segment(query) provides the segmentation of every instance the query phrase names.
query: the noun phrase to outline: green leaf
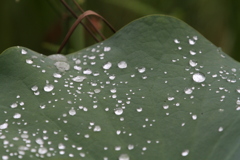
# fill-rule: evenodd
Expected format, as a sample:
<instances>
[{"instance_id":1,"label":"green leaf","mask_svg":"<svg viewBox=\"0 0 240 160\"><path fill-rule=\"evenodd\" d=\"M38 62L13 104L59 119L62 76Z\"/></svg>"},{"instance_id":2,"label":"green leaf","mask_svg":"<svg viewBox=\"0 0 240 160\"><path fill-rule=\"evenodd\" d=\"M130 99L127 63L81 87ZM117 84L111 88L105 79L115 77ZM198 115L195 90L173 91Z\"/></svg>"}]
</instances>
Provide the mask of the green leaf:
<instances>
[{"instance_id":1,"label":"green leaf","mask_svg":"<svg viewBox=\"0 0 240 160\"><path fill-rule=\"evenodd\" d=\"M4 160L19 159L81 159L94 160L98 159L109 160L117 159L122 160L153 159L176 160L235 160L239 160L239 113L240 107L239 64L216 47L188 25L172 17L155 15L136 20L105 41L75 53L64 56L57 55L49 57L44 56L24 47L17 47L9 48L0 55L0 140L3 145L0 146L0 154Z\"/></svg>"}]
</instances>

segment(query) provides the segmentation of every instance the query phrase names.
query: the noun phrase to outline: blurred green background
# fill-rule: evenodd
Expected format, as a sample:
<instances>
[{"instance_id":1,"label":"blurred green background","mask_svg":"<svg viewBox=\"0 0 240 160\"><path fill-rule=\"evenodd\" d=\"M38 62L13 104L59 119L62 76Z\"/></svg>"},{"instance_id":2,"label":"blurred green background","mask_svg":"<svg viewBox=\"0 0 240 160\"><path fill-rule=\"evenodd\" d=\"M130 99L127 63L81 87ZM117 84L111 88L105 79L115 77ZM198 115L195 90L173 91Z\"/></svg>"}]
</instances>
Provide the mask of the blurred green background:
<instances>
[{"instance_id":1,"label":"blurred green background","mask_svg":"<svg viewBox=\"0 0 240 160\"><path fill-rule=\"evenodd\" d=\"M140 17L152 14L161 14L170 15L178 18L187 23L198 31L204 36L217 46L222 48L223 51L240 62L240 1L236 0L164 0L75 0L86 10L92 10L98 13L104 17L118 30L130 22ZM56 53L58 48L67 32L75 20L61 3L60 0L0 0L0 53L9 47L18 45L27 47L40 53L47 55ZM89 33L84 30L82 26L79 26L70 39L62 53L65 54L82 49L96 42ZM108 37L113 34L107 26L103 24L98 18L92 18L93 23ZM73 10L80 16L81 13L71 0L66 0Z\"/></svg>"}]
</instances>

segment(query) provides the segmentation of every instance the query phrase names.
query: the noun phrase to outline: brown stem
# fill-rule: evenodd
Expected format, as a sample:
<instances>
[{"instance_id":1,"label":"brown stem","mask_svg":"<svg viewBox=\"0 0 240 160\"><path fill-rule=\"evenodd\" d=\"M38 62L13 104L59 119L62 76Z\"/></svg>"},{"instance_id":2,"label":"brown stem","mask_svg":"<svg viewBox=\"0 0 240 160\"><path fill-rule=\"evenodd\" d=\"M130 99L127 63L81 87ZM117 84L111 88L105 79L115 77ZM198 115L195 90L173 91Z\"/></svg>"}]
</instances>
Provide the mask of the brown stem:
<instances>
[{"instance_id":1,"label":"brown stem","mask_svg":"<svg viewBox=\"0 0 240 160\"><path fill-rule=\"evenodd\" d=\"M65 1L66 0L61 0L61 1L63 4L69 11L77 20L78 17L76 13L75 15L75 13ZM84 23L80 22L82 25L91 35L97 42L100 42L100 40L98 40L96 36L94 34Z\"/></svg>"},{"instance_id":2,"label":"brown stem","mask_svg":"<svg viewBox=\"0 0 240 160\"><path fill-rule=\"evenodd\" d=\"M86 17L86 18L92 26L96 32L100 35L103 40L105 40L106 39L104 35L100 32L92 22L89 17ZM75 0L73 0L73 1L78 8L83 14L84 12L84 11L80 6Z\"/></svg>"},{"instance_id":3,"label":"brown stem","mask_svg":"<svg viewBox=\"0 0 240 160\"><path fill-rule=\"evenodd\" d=\"M63 41L57 53L60 53L70 37L74 31L75 29L81 21L85 18L90 15L96 16L102 19L109 27L114 33L115 31L114 29L109 22L100 15L93 11L89 10L87 11L86 11L77 18L77 19L70 29Z\"/></svg>"}]
</instances>

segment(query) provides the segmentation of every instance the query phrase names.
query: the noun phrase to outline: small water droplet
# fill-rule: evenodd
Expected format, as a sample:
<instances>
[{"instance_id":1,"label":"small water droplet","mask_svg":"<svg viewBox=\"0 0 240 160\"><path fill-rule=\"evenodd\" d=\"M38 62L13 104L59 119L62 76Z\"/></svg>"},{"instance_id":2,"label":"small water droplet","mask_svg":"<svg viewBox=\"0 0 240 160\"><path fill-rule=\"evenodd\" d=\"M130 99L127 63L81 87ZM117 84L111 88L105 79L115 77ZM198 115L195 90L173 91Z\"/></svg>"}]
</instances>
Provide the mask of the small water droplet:
<instances>
[{"instance_id":1,"label":"small water droplet","mask_svg":"<svg viewBox=\"0 0 240 160\"><path fill-rule=\"evenodd\" d=\"M197 115L192 115L192 119L195 120L197 119Z\"/></svg>"},{"instance_id":2,"label":"small water droplet","mask_svg":"<svg viewBox=\"0 0 240 160\"><path fill-rule=\"evenodd\" d=\"M196 52L191 50L189 51L191 55L196 55Z\"/></svg>"},{"instance_id":3,"label":"small water droplet","mask_svg":"<svg viewBox=\"0 0 240 160\"><path fill-rule=\"evenodd\" d=\"M121 154L118 159L119 160L130 160L129 156L127 155L129 154Z\"/></svg>"},{"instance_id":4,"label":"small water droplet","mask_svg":"<svg viewBox=\"0 0 240 160\"><path fill-rule=\"evenodd\" d=\"M198 65L196 64L198 64L196 60L190 60L189 63L191 67L194 67Z\"/></svg>"},{"instance_id":5,"label":"small water droplet","mask_svg":"<svg viewBox=\"0 0 240 160\"><path fill-rule=\"evenodd\" d=\"M167 104L163 105L164 110L165 109L168 109L169 107L169 105L165 105Z\"/></svg>"},{"instance_id":6,"label":"small water droplet","mask_svg":"<svg viewBox=\"0 0 240 160\"><path fill-rule=\"evenodd\" d=\"M21 118L21 114L19 113L15 113L13 117L14 119L18 119Z\"/></svg>"},{"instance_id":7,"label":"small water droplet","mask_svg":"<svg viewBox=\"0 0 240 160\"><path fill-rule=\"evenodd\" d=\"M111 68L112 64L111 62L107 62L107 63L103 65L103 69L107 69L106 70Z\"/></svg>"},{"instance_id":8,"label":"small water droplet","mask_svg":"<svg viewBox=\"0 0 240 160\"><path fill-rule=\"evenodd\" d=\"M87 78L84 76L77 76L71 79L75 82L81 82Z\"/></svg>"},{"instance_id":9,"label":"small water droplet","mask_svg":"<svg viewBox=\"0 0 240 160\"><path fill-rule=\"evenodd\" d=\"M27 51L23 49L21 50L21 54L27 54Z\"/></svg>"},{"instance_id":10,"label":"small water droplet","mask_svg":"<svg viewBox=\"0 0 240 160\"><path fill-rule=\"evenodd\" d=\"M94 127L93 131L96 132L100 132L101 131L101 127L98 125Z\"/></svg>"},{"instance_id":11,"label":"small water droplet","mask_svg":"<svg viewBox=\"0 0 240 160\"><path fill-rule=\"evenodd\" d=\"M178 44L181 42L177 39L174 39L174 41L177 45Z\"/></svg>"},{"instance_id":12,"label":"small water droplet","mask_svg":"<svg viewBox=\"0 0 240 160\"><path fill-rule=\"evenodd\" d=\"M69 115L74 116L76 113L77 112L73 109L75 108L71 108L69 111Z\"/></svg>"},{"instance_id":13,"label":"small water droplet","mask_svg":"<svg viewBox=\"0 0 240 160\"><path fill-rule=\"evenodd\" d=\"M64 62L55 62L54 64L56 67L60 72L64 72L70 69L70 65L68 63Z\"/></svg>"},{"instance_id":14,"label":"small water droplet","mask_svg":"<svg viewBox=\"0 0 240 160\"><path fill-rule=\"evenodd\" d=\"M83 74L89 75L92 74L92 70L90 69L85 69L83 72Z\"/></svg>"},{"instance_id":15,"label":"small water droplet","mask_svg":"<svg viewBox=\"0 0 240 160\"><path fill-rule=\"evenodd\" d=\"M82 69L82 67L78 66L74 66L74 69L78 71L81 71Z\"/></svg>"},{"instance_id":16,"label":"small water droplet","mask_svg":"<svg viewBox=\"0 0 240 160\"><path fill-rule=\"evenodd\" d=\"M124 61L122 61L118 63L118 67L121 69L127 68L127 63Z\"/></svg>"},{"instance_id":17,"label":"small water droplet","mask_svg":"<svg viewBox=\"0 0 240 160\"><path fill-rule=\"evenodd\" d=\"M128 146L129 151L130 150L134 149L134 145L130 144Z\"/></svg>"},{"instance_id":18,"label":"small water droplet","mask_svg":"<svg viewBox=\"0 0 240 160\"><path fill-rule=\"evenodd\" d=\"M38 153L41 154L46 154L47 153L47 149L45 147L41 147L38 149Z\"/></svg>"},{"instance_id":19,"label":"small water droplet","mask_svg":"<svg viewBox=\"0 0 240 160\"><path fill-rule=\"evenodd\" d=\"M119 115L123 114L123 109L121 108L118 108L114 109L114 111L116 115Z\"/></svg>"},{"instance_id":20,"label":"small water droplet","mask_svg":"<svg viewBox=\"0 0 240 160\"><path fill-rule=\"evenodd\" d=\"M59 145L58 143L58 148L61 149L65 149L65 145L61 143Z\"/></svg>"},{"instance_id":21,"label":"small water droplet","mask_svg":"<svg viewBox=\"0 0 240 160\"><path fill-rule=\"evenodd\" d=\"M195 82L199 83L204 82L206 78L204 74L202 73L195 73L195 75L194 73L192 77Z\"/></svg>"},{"instance_id":22,"label":"small water droplet","mask_svg":"<svg viewBox=\"0 0 240 160\"><path fill-rule=\"evenodd\" d=\"M36 85L32 87L31 90L33 91L37 91L38 89L38 87Z\"/></svg>"},{"instance_id":23,"label":"small water droplet","mask_svg":"<svg viewBox=\"0 0 240 160\"><path fill-rule=\"evenodd\" d=\"M44 91L49 92L51 92L54 88L55 87L51 84L46 84L44 87Z\"/></svg>"},{"instance_id":24,"label":"small water droplet","mask_svg":"<svg viewBox=\"0 0 240 160\"><path fill-rule=\"evenodd\" d=\"M144 67L140 67L142 68L138 68L138 72L140 73L144 73L146 70L146 68Z\"/></svg>"},{"instance_id":25,"label":"small water droplet","mask_svg":"<svg viewBox=\"0 0 240 160\"><path fill-rule=\"evenodd\" d=\"M184 94L191 94L193 92L192 88L185 88L184 92L186 93Z\"/></svg>"},{"instance_id":26,"label":"small water droplet","mask_svg":"<svg viewBox=\"0 0 240 160\"><path fill-rule=\"evenodd\" d=\"M4 123L0 125L0 129L6 129L8 127L8 123Z\"/></svg>"},{"instance_id":27,"label":"small water droplet","mask_svg":"<svg viewBox=\"0 0 240 160\"><path fill-rule=\"evenodd\" d=\"M53 77L57 78L61 78L63 76L61 74L57 73L53 73Z\"/></svg>"},{"instance_id":28,"label":"small water droplet","mask_svg":"<svg viewBox=\"0 0 240 160\"><path fill-rule=\"evenodd\" d=\"M10 105L12 107L10 108L15 108L19 105L16 103L14 103Z\"/></svg>"},{"instance_id":29,"label":"small water droplet","mask_svg":"<svg viewBox=\"0 0 240 160\"><path fill-rule=\"evenodd\" d=\"M111 47L104 47L104 52L107 52L111 50Z\"/></svg>"},{"instance_id":30,"label":"small water droplet","mask_svg":"<svg viewBox=\"0 0 240 160\"><path fill-rule=\"evenodd\" d=\"M29 64L33 64L33 61L30 59L26 59L26 63Z\"/></svg>"},{"instance_id":31,"label":"small water droplet","mask_svg":"<svg viewBox=\"0 0 240 160\"><path fill-rule=\"evenodd\" d=\"M185 150L181 153L182 155L183 156L187 156L189 154L189 150Z\"/></svg>"},{"instance_id":32,"label":"small water droplet","mask_svg":"<svg viewBox=\"0 0 240 160\"><path fill-rule=\"evenodd\" d=\"M189 43L190 45L194 45L195 43L195 41L191 39L189 39Z\"/></svg>"},{"instance_id":33,"label":"small water droplet","mask_svg":"<svg viewBox=\"0 0 240 160\"><path fill-rule=\"evenodd\" d=\"M136 109L138 113L139 112L142 112L142 108L141 107Z\"/></svg>"},{"instance_id":34,"label":"small water droplet","mask_svg":"<svg viewBox=\"0 0 240 160\"><path fill-rule=\"evenodd\" d=\"M223 127L219 127L218 130L220 132L224 131L223 130Z\"/></svg>"}]
</instances>

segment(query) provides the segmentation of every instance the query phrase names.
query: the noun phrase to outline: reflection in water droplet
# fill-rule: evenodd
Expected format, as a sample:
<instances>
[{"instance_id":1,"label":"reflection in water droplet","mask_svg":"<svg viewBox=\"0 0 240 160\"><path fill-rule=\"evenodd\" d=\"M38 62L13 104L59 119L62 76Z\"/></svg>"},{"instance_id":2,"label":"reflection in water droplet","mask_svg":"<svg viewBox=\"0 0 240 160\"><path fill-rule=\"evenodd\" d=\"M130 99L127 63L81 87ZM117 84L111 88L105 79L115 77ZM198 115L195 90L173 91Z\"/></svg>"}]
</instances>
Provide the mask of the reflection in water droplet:
<instances>
[{"instance_id":1,"label":"reflection in water droplet","mask_svg":"<svg viewBox=\"0 0 240 160\"><path fill-rule=\"evenodd\" d=\"M44 91L49 92L51 92L54 88L55 87L51 84L46 84L44 87Z\"/></svg>"},{"instance_id":2,"label":"reflection in water droplet","mask_svg":"<svg viewBox=\"0 0 240 160\"><path fill-rule=\"evenodd\" d=\"M107 63L103 65L103 69L107 69L106 70L111 68L112 64L111 62L107 62Z\"/></svg>"},{"instance_id":3,"label":"reflection in water droplet","mask_svg":"<svg viewBox=\"0 0 240 160\"><path fill-rule=\"evenodd\" d=\"M118 67L121 69L127 68L127 63L124 61L122 61L118 63Z\"/></svg>"},{"instance_id":4,"label":"reflection in water droplet","mask_svg":"<svg viewBox=\"0 0 240 160\"><path fill-rule=\"evenodd\" d=\"M75 82L81 82L85 79L87 78L84 76L77 76L71 79Z\"/></svg>"},{"instance_id":5,"label":"reflection in water droplet","mask_svg":"<svg viewBox=\"0 0 240 160\"><path fill-rule=\"evenodd\" d=\"M129 154L121 154L118 159L119 160L130 160L129 156L127 155Z\"/></svg>"},{"instance_id":6,"label":"reflection in water droplet","mask_svg":"<svg viewBox=\"0 0 240 160\"><path fill-rule=\"evenodd\" d=\"M182 155L183 156L187 156L189 154L189 150L185 150L181 153Z\"/></svg>"},{"instance_id":7,"label":"reflection in water droplet","mask_svg":"<svg viewBox=\"0 0 240 160\"><path fill-rule=\"evenodd\" d=\"M116 108L114 111L116 115L121 115L123 113L123 109L121 108Z\"/></svg>"},{"instance_id":8,"label":"reflection in water droplet","mask_svg":"<svg viewBox=\"0 0 240 160\"><path fill-rule=\"evenodd\" d=\"M194 73L192 77L195 82L199 83L204 82L206 78L204 74L202 73L195 73L195 75Z\"/></svg>"}]
</instances>

